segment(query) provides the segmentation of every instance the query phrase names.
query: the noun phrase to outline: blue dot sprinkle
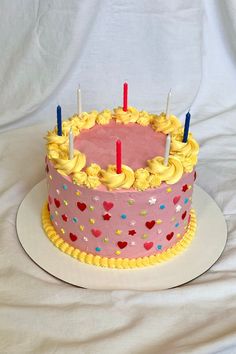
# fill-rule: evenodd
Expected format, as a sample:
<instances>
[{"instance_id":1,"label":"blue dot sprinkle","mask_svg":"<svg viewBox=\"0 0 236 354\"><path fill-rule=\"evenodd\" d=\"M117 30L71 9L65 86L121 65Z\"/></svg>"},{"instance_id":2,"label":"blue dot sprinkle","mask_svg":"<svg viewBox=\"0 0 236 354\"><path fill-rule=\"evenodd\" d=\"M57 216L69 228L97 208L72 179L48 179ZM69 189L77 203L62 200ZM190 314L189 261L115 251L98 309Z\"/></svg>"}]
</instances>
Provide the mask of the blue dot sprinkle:
<instances>
[{"instance_id":1,"label":"blue dot sprinkle","mask_svg":"<svg viewBox=\"0 0 236 354\"><path fill-rule=\"evenodd\" d=\"M161 210L165 209L165 205L163 204L161 204L160 207Z\"/></svg>"},{"instance_id":2,"label":"blue dot sprinkle","mask_svg":"<svg viewBox=\"0 0 236 354\"><path fill-rule=\"evenodd\" d=\"M178 227L179 225L179 223L177 223L176 222L175 227Z\"/></svg>"},{"instance_id":3,"label":"blue dot sprinkle","mask_svg":"<svg viewBox=\"0 0 236 354\"><path fill-rule=\"evenodd\" d=\"M76 223L78 222L78 218L77 217L73 217L72 220L75 224Z\"/></svg>"},{"instance_id":4,"label":"blue dot sprinkle","mask_svg":"<svg viewBox=\"0 0 236 354\"><path fill-rule=\"evenodd\" d=\"M98 253L99 251L100 253L101 249L100 247L96 247L95 249Z\"/></svg>"},{"instance_id":5,"label":"blue dot sprinkle","mask_svg":"<svg viewBox=\"0 0 236 354\"><path fill-rule=\"evenodd\" d=\"M184 203L185 204L187 204L189 200L189 198L185 198Z\"/></svg>"},{"instance_id":6,"label":"blue dot sprinkle","mask_svg":"<svg viewBox=\"0 0 236 354\"><path fill-rule=\"evenodd\" d=\"M50 220L53 220L54 219L53 215L50 215Z\"/></svg>"},{"instance_id":7,"label":"blue dot sprinkle","mask_svg":"<svg viewBox=\"0 0 236 354\"><path fill-rule=\"evenodd\" d=\"M128 218L127 217L127 215L125 214L121 214L121 218L124 219Z\"/></svg>"},{"instance_id":8,"label":"blue dot sprinkle","mask_svg":"<svg viewBox=\"0 0 236 354\"><path fill-rule=\"evenodd\" d=\"M162 249L162 245L157 245L157 249L160 250Z\"/></svg>"},{"instance_id":9,"label":"blue dot sprinkle","mask_svg":"<svg viewBox=\"0 0 236 354\"><path fill-rule=\"evenodd\" d=\"M69 187L65 184L63 184L62 188L64 189L62 190L67 190L68 188Z\"/></svg>"}]
</instances>

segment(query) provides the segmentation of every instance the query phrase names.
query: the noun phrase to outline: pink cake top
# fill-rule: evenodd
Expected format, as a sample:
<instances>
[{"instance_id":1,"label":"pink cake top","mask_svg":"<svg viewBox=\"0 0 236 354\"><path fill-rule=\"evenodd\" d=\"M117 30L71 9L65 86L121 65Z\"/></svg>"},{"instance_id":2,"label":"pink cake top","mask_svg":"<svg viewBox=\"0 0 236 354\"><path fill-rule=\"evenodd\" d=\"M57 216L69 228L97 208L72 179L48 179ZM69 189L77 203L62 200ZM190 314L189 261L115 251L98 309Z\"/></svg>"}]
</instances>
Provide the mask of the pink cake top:
<instances>
[{"instance_id":1,"label":"pink cake top","mask_svg":"<svg viewBox=\"0 0 236 354\"><path fill-rule=\"evenodd\" d=\"M113 119L108 125L97 125L90 129L81 131L80 135L76 136L74 142L75 149L77 149L86 155L87 164L96 163L103 168L107 168L108 165L115 164L116 158L116 140L119 139L122 141L122 164L129 166L133 169L136 169L146 167L146 163L148 159L151 159L156 156L164 156L166 136L165 134L154 131L151 126L142 126L134 123L130 123L126 125L122 124L117 124Z\"/></svg>"}]
</instances>

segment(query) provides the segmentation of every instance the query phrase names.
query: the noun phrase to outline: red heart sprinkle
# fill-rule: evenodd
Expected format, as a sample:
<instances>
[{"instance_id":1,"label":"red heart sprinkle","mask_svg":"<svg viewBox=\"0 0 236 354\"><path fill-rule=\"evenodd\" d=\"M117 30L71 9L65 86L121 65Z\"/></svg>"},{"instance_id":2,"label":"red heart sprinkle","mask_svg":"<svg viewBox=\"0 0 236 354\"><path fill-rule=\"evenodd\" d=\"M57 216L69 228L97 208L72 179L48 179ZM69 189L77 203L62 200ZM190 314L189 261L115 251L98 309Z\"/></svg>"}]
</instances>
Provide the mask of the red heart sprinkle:
<instances>
[{"instance_id":1,"label":"red heart sprinkle","mask_svg":"<svg viewBox=\"0 0 236 354\"><path fill-rule=\"evenodd\" d=\"M86 208L87 207L85 203L83 203L77 202L77 207L81 210L79 211L84 211Z\"/></svg>"},{"instance_id":2,"label":"red heart sprinkle","mask_svg":"<svg viewBox=\"0 0 236 354\"><path fill-rule=\"evenodd\" d=\"M166 236L166 239L169 241L173 238L174 234L174 232L172 232Z\"/></svg>"},{"instance_id":3,"label":"red heart sprinkle","mask_svg":"<svg viewBox=\"0 0 236 354\"><path fill-rule=\"evenodd\" d=\"M182 215L182 220L184 220L186 216L187 212L186 210Z\"/></svg>"},{"instance_id":4,"label":"red heart sprinkle","mask_svg":"<svg viewBox=\"0 0 236 354\"><path fill-rule=\"evenodd\" d=\"M145 244L144 242L144 247L146 250L150 250L153 246L153 242L146 242Z\"/></svg>"},{"instance_id":5,"label":"red heart sprinkle","mask_svg":"<svg viewBox=\"0 0 236 354\"><path fill-rule=\"evenodd\" d=\"M57 208L59 208L61 204L60 201L55 198L54 197L54 202Z\"/></svg>"},{"instance_id":6,"label":"red heart sprinkle","mask_svg":"<svg viewBox=\"0 0 236 354\"><path fill-rule=\"evenodd\" d=\"M188 190L188 185L186 184L182 187L182 191L185 192Z\"/></svg>"},{"instance_id":7,"label":"red heart sprinkle","mask_svg":"<svg viewBox=\"0 0 236 354\"><path fill-rule=\"evenodd\" d=\"M66 214L64 214L63 213L62 218L66 223L68 219L68 218Z\"/></svg>"},{"instance_id":8,"label":"red heart sprinkle","mask_svg":"<svg viewBox=\"0 0 236 354\"><path fill-rule=\"evenodd\" d=\"M108 211L113 208L114 204L111 202L104 201L103 204L105 210Z\"/></svg>"},{"instance_id":9,"label":"red heart sprinkle","mask_svg":"<svg viewBox=\"0 0 236 354\"><path fill-rule=\"evenodd\" d=\"M148 229L152 229L153 228L155 224L155 220L151 220L153 221L147 221L146 224L145 224Z\"/></svg>"},{"instance_id":10,"label":"red heart sprinkle","mask_svg":"<svg viewBox=\"0 0 236 354\"><path fill-rule=\"evenodd\" d=\"M176 195L173 199L173 203L176 205L179 201L181 197L179 194L177 197Z\"/></svg>"},{"instance_id":11,"label":"red heart sprinkle","mask_svg":"<svg viewBox=\"0 0 236 354\"><path fill-rule=\"evenodd\" d=\"M76 235L72 233L70 233L69 236L72 242L73 240L73 242L76 241L78 237Z\"/></svg>"},{"instance_id":12,"label":"red heart sprinkle","mask_svg":"<svg viewBox=\"0 0 236 354\"><path fill-rule=\"evenodd\" d=\"M118 241L120 242L117 242L118 247L121 249L125 248L127 246L127 242L125 241L121 242L123 241Z\"/></svg>"},{"instance_id":13,"label":"red heart sprinkle","mask_svg":"<svg viewBox=\"0 0 236 354\"><path fill-rule=\"evenodd\" d=\"M101 231L98 229L92 229L91 231L93 235L93 236L98 237L101 235Z\"/></svg>"}]
</instances>

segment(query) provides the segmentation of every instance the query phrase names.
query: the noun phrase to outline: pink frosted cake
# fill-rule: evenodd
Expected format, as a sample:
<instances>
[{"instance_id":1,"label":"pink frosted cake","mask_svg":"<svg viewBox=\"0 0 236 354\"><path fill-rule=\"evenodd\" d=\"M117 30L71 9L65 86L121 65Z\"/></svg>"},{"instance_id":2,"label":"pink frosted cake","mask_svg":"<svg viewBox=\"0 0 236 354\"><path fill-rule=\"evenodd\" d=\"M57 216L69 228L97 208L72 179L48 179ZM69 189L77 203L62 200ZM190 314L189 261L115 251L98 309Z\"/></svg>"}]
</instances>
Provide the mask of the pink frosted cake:
<instances>
[{"instance_id":1,"label":"pink frosted cake","mask_svg":"<svg viewBox=\"0 0 236 354\"><path fill-rule=\"evenodd\" d=\"M74 116L62 123L62 136L58 136L56 128L47 134L47 152L46 163L48 194L48 200L43 207L42 216L43 227L48 237L60 250L82 262L98 266L116 268L131 268L152 265L168 260L181 252L190 244L196 230L196 217L191 205L193 186L196 175L194 168L197 162L198 145L189 132L187 143L183 143L183 128L179 120L172 115L168 118L163 114L155 115L129 107L125 113L122 108L100 112L95 111ZM117 139L122 140L122 172L117 174L115 144ZM164 164L165 147L167 133L172 137L168 163ZM74 136L74 157L69 160L69 132L71 128Z\"/></svg>"}]
</instances>

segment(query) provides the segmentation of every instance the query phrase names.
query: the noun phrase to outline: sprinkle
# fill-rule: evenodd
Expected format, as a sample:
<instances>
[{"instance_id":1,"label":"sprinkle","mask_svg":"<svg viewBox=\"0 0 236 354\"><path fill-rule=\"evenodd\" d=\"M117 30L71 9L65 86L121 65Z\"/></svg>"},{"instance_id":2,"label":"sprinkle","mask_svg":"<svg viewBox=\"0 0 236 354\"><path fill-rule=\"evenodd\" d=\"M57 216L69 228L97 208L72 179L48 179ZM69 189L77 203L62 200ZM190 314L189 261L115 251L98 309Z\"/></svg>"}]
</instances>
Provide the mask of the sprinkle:
<instances>
[{"instance_id":1,"label":"sprinkle","mask_svg":"<svg viewBox=\"0 0 236 354\"><path fill-rule=\"evenodd\" d=\"M172 216L171 221L175 221L176 219L177 218L173 217Z\"/></svg>"},{"instance_id":2,"label":"sprinkle","mask_svg":"<svg viewBox=\"0 0 236 354\"><path fill-rule=\"evenodd\" d=\"M63 200L64 205L67 206L68 204L69 203L65 200Z\"/></svg>"},{"instance_id":3,"label":"sprinkle","mask_svg":"<svg viewBox=\"0 0 236 354\"><path fill-rule=\"evenodd\" d=\"M136 233L136 231L134 230L129 230L128 234L132 236L134 236Z\"/></svg>"},{"instance_id":4,"label":"sprinkle","mask_svg":"<svg viewBox=\"0 0 236 354\"><path fill-rule=\"evenodd\" d=\"M89 208L92 212L94 210L94 206L90 205Z\"/></svg>"},{"instance_id":5,"label":"sprinkle","mask_svg":"<svg viewBox=\"0 0 236 354\"><path fill-rule=\"evenodd\" d=\"M188 188L190 191L192 189L192 185L189 185Z\"/></svg>"},{"instance_id":6,"label":"sprinkle","mask_svg":"<svg viewBox=\"0 0 236 354\"><path fill-rule=\"evenodd\" d=\"M53 179L51 175L49 175L50 180L52 180Z\"/></svg>"},{"instance_id":7,"label":"sprinkle","mask_svg":"<svg viewBox=\"0 0 236 354\"><path fill-rule=\"evenodd\" d=\"M177 205L176 208L176 212L180 212L182 208L182 206L181 205Z\"/></svg>"},{"instance_id":8,"label":"sprinkle","mask_svg":"<svg viewBox=\"0 0 236 354\"><path fill-rule=\"evenodd\" d=\"M141 216L146 216L147 215L147 211L146 210L142 210L140 213Z\"/></svg>"},{"instance_id":9,"label":"sprinkle","mask_svg":"<svg viewBox=\"0 0 236 354\"><path fill-rule=\"evenodd\" d=\"M184 204L187 204L189 200L190 199L186 198L184 200Z\"/></svg>"},{"instance_id":10,"label":"sprinkle","mask_svg":"<svg viewBox=\"0 0 236 354\"><path fill-rule=\"evenodd\" d=\"M90 218L89 220L90 224L95 224L95 219Z\"/></svg>"},{"instance_id":11,"label":"sprinkle","mask_svg":"<svg viewBox=\"0 0 236 354\"><path fill-rule=\"evenodd\" d=\"M162 232L161 228L160 230L159 228L157 231L158 234L161 234Z\"/></svg>"},{"instance_id":12,"label":"sprinkle","mask_svg":"<svg viewBox=\"0 0 236 354\"><path fill-rule=\"evenodd\" d=\"M136 223L135 219L134 221L133 219L130 223L131 226L134 226Z\"/></svg>"},{"instance_id":13,"label":"sprinkle","mask_svg":"<svg viewBox=\"0 0 236 354\"><path fill-rule=\"evenodd\" d=\"M62 234L65 234L65 231L62 227L61 230Z\"/></svg>"},{"instance_id":14,"label":"sprinkle","mask_svg":"<svg viewBox=\"0 0 236 354\"><path fill-rule=\"evenodd\" d=\"M108 243L109 241L109 237L108 239L107 237L103 239L103 241L104 243Z\"/></svg>"},{"instance_id":15,"label":"sprinkle","mask_svg":"<svg viewBox=\"0 0 236 354\"><path fill-rule=\"evenodd\" d=\"M175 227L178 227L179 225L178 221L175 225Z\"/></svg>"},{"instance_id":16,"label":"sprinkle","mask_svg":"<svg viewBox=\"0 0 236 354\"><path fill-rule=\"evenodd\" d=\"M81 194L81 193L78 189L76 192L77 197L78 196L82 195Z\"/></svg>"},{"instance_id":17,"label":"sprinkle","mask_svg":"<svg viewBox=\"0 0 236 354\"><path fill-rule=\"evenodd\" d=\"M156 249L157 248L159 250L163 249L162 248L162 245L157 245Z\"/></svg>"},{"instance_id":18,"label":"sprinkle","mask_svg":"<svg viewBox=\"0 0 236 354\"><path fill-rule=\"evenodd\" d=\"M53 220L54 218L54 217L51 213L50 215L50 220Z\"/></svg>"},{"instance_id":19,"label":"sprinkle","mask_svg":"<svg viewBox=\"0 0 236 354\"><path fill-rule=\"evenodd\" d=\"M160 219L156 220L157 225L158 224L161 224L163 222L161 221L163 220Z\"/></svg>"},{"instance_id":20,"label":"sprinkle","mask_svg":"<svg viewBox=\"0 0 236 354\"><path fill-rule=\"evenodd\" d=\"M180 238L181 236L181 234L179 232L177 235L177 238Z\"/></svg>"},{"instance_id":21,"label":"sprinkle","mask_svg":"<svg viewBox=\"0 0 236 354\"><path fill-rule=\"evenodd\" d=\"M128 202L129 205L133 205L135 202L135 200L133 199L129 199Z\"/></svg>"},{"instance_id":22,"label":"sprinkle","mask_svg":"<svg viewBox=\"0 0 236 354\"><path fill-rule=\"evenodd\" d=\"M192 197L189 197L190 202L192 199Z\"/></svg>"},{"instance_id":23,"label":"sprinkle","mask_svg":"<svg viewBox=\"0 0 236 354\"><path fill-rule=\"evenodd\" d=\"M65 184L63 184L62 188L64 189L62 190L67 190L68 188L69 187Z\"/></svg>"},{"instance_id":24,"label":"sprinkle","mask_svg":"<svg viewBox=\"0 0 236 354\"><path fill-rule=\"evenodd\" d=\"M172 189L170 187L166 189L167 194L168 193L172 192Z\"/></svg>"},{"instance_id":25,"label":"sprinkle","mask_svg":"<svg viewBox=\"0 0 236 354\"><path fill-rule=\"evenodd\" d=\"M56 189L56 193L59 195L60 194L60 190L58 189Z\"/></svg>"},{"instance_id":26,"label":"sprinkle","mask_svg":"<svg viewBox=\"0 0 236 354\"><path fill-rule=\"evenodd\" d=\"M128 218L127 217L127 215L125 214L121 214L121 218L124 219Z\"/></svg>"},{"instance_id":27,"label":"sprinkle","mask_svg":"<svg viewBox=\"0 0 236 354\"><path fill-rule=\"evenodd\" d=\"M114 232L118 235L120 235L122 232L122 230L118 229Z\"/></svg>"},{"instance_id":28,"label":"sprinkle","mask_svg":"<svg viewBox=\"0 0 236 354\"><path fill-rule=\"evenodd\" d=\"M143 234L141 238L143 239L147 239L148 238L148 234Z\"/></svg>"},{"instance_id":29,"label":"sprinkle","mask_svg":"<svg viewBox=\"0 0 236 354\"><path fill-rule=\"evenodd\" d=\"M137 245L136 244L133 240L131 243L131 246Z\"/></svg>"},{"instance_id":30,"label":"sprinkle","mask_svg":"<svg viewBox=\"0 0 236 354\"><path fill-rule=\"evenodd\" d=\"M103 219L109 221L111 217L111 215L107 213L103 215Z\"/></svg>"},{"instance_id":31,"label":"sprinkle","mask_svg":"<svg viewBox=\"0 0 236 354\"><path fill-rule=\"evenodd\" d=\"M98 202L100 198L98 196L94 196L93 199L93 200L97 202L97 200Z\"/></svg>"},{"instance_id":32,"label":"sprinkle","mask_svg":"<svg viewBox=\"0 0 236 354\"><path fill-rule=\"evenodd\" d=\"M151 197L148 201L149 204L151 205L155 205L157 200L155 197Z\"/></svg>"},{"instance_id":33,"label":"sprinkle","mask_svg":"<svg viewBox=\"0 0 236 354\"><path fill-rule=\"evenodd\" d=\"M83 237L84 241L87 242L88 240L88 238L87 237Z\"/></svg>"},{"instance_id":34,"label":"sprinkle","mask_svg":"<svg viewBox=\"0 0 236 354\"><path fill-rule=\"evenodd\" d=\"M165 209L165 205L163 204L162 204L158 207L162 210Z\"/></svg>"},{"instance_id":35,"label":"sprinkle","mask_svg":"<svg viewBox=\"0 0 236 354\"><path fill-rule=\"evenodd\" d=\"M120 255L121 253L121 251L117 250L115 253L116 255Z\"/></svg>"},{"instance_id":36,"label":"sprinkle","mask_svg":"<svg viewBox=\"0 0 236 354\"><path fill-rule=\"evenodd\" d=\"M58 224L55 220L54 224L57 226L58 226Z\"/></svg>"},{"instance_id":37,"label":"sprinkle","mask_svg":"<svg viewBox=\"0 0 236 354\"><path fill-rule=\"evenodd\" d=\"M79 226L79 227L82 232L84 230L84 226L82 225Z\"/></svg>"},{"instance_id":38,"label":"sprinkle","mask_svg":"<svg viewBox=\"0 0 236 354\"><path fill-rule=\"evenodd\" d=\"M76 223L78 222L78 218L77 217L73 217L72 220L75 224Z\"/></svg>"},{"instance_id":39,"label":"sprinkle","mask_svg":"<svg viewBox=\"0 0 236 354\"><path fill-rule=\"evenodd\" d=\"M187 224L186 226L184 226L185 231L187 228Z\"/></svg>"},{"instance_id":40,"label":"sprinkle","mask_svg":"<svg viewBox=\"0 0 236 354\"><path fill-rule=\"evenodd\" d=\"M99 251L100 253L101 249L100 247L96 247L95 249L98 253Z\"/></svg>"},{"instance_id":41,"label":"sprinkle","mask_svg":"<svg viewBox=\"0 0 236 354\"><path fill-rule=\"evenodd\" d=\"M58 211L56 209L55 214L57 217L58 215Z\"/></svg>"}]
</instances>

